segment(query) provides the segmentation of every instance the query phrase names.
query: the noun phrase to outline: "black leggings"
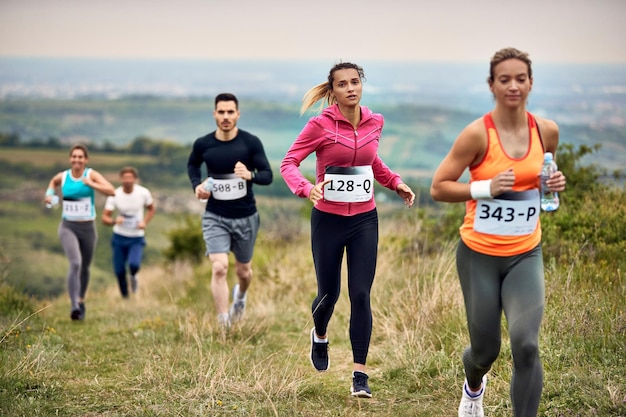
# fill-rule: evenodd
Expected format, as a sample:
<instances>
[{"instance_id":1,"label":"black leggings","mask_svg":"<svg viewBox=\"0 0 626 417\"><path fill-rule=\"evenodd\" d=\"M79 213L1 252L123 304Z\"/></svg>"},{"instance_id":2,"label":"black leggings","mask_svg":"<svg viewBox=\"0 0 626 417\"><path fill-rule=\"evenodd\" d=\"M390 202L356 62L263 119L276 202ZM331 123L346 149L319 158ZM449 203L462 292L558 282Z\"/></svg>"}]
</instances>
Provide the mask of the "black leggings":
<instances>
[{"instance_id":1,"label":"black leggings","mask_svg":"<svg viewBox=\"0 0 626 417\"><path fill-rule=\"evenodd\" d=\"M372 329L372 315L370 303L370 292L375 275L378 243L378 218L376 209L371 211L353 216L345 216L326 213L313 208L311 216L311 242L318 287L318 293L312 305L313 319L317 335L326 335L327 327L340 294L341 278L341 269L344 249L347 253L348 289L351 304L350 327L349 331L353 354L353 362L365 365L370 342Z\"/></svg>"}]
</instances>

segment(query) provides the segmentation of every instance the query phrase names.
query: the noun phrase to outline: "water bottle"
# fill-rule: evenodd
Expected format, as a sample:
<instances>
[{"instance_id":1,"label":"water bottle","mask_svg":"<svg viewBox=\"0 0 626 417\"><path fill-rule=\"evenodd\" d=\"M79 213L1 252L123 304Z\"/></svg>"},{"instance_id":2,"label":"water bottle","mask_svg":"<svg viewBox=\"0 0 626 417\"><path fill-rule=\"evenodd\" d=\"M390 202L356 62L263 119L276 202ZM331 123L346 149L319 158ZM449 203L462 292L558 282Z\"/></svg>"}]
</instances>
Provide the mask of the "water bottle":
<instances>
[{"instance_id":1,"label":"water bottle","mask_svg":"<svg viewBox=\"0 0 626 417\"><path fill-rule=\"evenodd\" d=\"M544 163L543 163L540 175L541 183L541 209L544 211L549 212L557 210L559 206L559 198L557 192L552 192L546 184L546 181L550 178L551 174L557 171L558 169L551 152L546 152L544 155Z\"/></svg>"},{"instance_id":2,"label":"water bottle","mask_svg":"<svg viewBox=\"0 0 626 417\"><path fill-rule=\"evenodd\" d=\"M214 181L213 177L209 177L204 181L203 186L204 190L208 192L212 192L213 188L213 185Z\"/></svg>"},{"instance_id":3,"label":"water bottle","mask_svg":"<svg viewBox=\"0 0 626 417\"><path fill-rule=\"evenodd\" d=\"M213 188L213 181L214 181L212 177L209 177L204 181L203 186L202 184L204 190L208 192L212 192ZM199 201L202 203L205 203L209 200L207 199L200 199Z\"/></svg>"},{"instance_id":4,"label":"water bottle","mask_svg":"<svg viewBox=\"0 0 626 417\"><path fill-rule=\"evenodd\" d=\"M59 204L59 196L57 195L52 195L51 197L51 201L47 203L46 204L46 208L56 208Z\"/></svg>"}]
</instances>

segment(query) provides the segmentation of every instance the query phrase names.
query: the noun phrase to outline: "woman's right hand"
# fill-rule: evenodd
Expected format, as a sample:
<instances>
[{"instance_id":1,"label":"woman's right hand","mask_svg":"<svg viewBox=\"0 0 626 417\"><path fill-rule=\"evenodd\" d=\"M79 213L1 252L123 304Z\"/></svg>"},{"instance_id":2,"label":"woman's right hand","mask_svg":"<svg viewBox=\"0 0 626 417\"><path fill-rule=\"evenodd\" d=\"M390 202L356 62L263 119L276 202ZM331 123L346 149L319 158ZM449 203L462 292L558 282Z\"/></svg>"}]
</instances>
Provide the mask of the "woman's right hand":
<instances>
[{"instance_id":1,"label":"woman's right hand","mask_svg":"<svg viewBox=\"0 0 626 417\"><path fill-rule=\"evenodd\" d=\"M326 180L322 182L315 185L311 190L308 197L311 202L315 205L319 200L323 199L323 192L324 186L330 182L332 181L330 180Z\"/></svg>"},{"instance_id":2,"label":"woman's right hand","mask_svg":"<svg viewBox=\"0 0 626 417\"><path fill-rule=\"evenodd\" d=\"M494 197L499 195L505 192L512 191L515 180L515 175L513 169L509 167L509 169L498 174L492 179L491 186L491 195Z\"/></svg>"}]
</instances>

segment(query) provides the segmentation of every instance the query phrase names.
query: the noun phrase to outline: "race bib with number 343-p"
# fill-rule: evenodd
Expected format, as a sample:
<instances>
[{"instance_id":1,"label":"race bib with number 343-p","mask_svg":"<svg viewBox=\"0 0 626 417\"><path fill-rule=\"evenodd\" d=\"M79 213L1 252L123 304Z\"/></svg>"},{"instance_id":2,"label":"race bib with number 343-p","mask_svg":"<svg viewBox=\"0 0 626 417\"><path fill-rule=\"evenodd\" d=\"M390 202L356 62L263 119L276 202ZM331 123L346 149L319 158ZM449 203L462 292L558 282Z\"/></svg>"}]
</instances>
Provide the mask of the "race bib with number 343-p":
<instances>
[{"instance_id":1,"label":"race bib with number 343-p","mask_svg":"<svg viewBox=\"0 0 626 417\"><path fill-rule=\"evenodd\" d=\"M537 189L520 192L510 192L504 193L492 199L478 199L476 203L476 210L474 222L474 230L481 233L493 235L510 236L515 236L531 234L536 229L539 218L539 193Z\"/></svg>"}]
</instances>

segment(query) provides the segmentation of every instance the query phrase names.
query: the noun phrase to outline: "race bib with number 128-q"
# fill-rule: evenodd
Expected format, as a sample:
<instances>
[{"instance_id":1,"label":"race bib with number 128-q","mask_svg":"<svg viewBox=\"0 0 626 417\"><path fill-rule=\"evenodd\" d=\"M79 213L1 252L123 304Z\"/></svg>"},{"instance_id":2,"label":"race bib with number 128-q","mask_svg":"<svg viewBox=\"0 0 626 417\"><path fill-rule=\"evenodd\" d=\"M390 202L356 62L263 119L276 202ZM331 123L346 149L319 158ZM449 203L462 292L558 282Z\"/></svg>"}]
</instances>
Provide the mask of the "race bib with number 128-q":
<instances>
[{"instance_id":1,"label":"race bib with number 128-q","mask_svg":"<svg viewBox=\"0 0 626 417\"><path fill-rule=\"evenodd\" d=\"M365 202L371 200L373 196L374 182L373 171L371 166L358 166L354 167L326 167L324 180L331 180L324 188L324 198L326 201L355 203L356 202Z\"/></svg>"}]
</instances>

